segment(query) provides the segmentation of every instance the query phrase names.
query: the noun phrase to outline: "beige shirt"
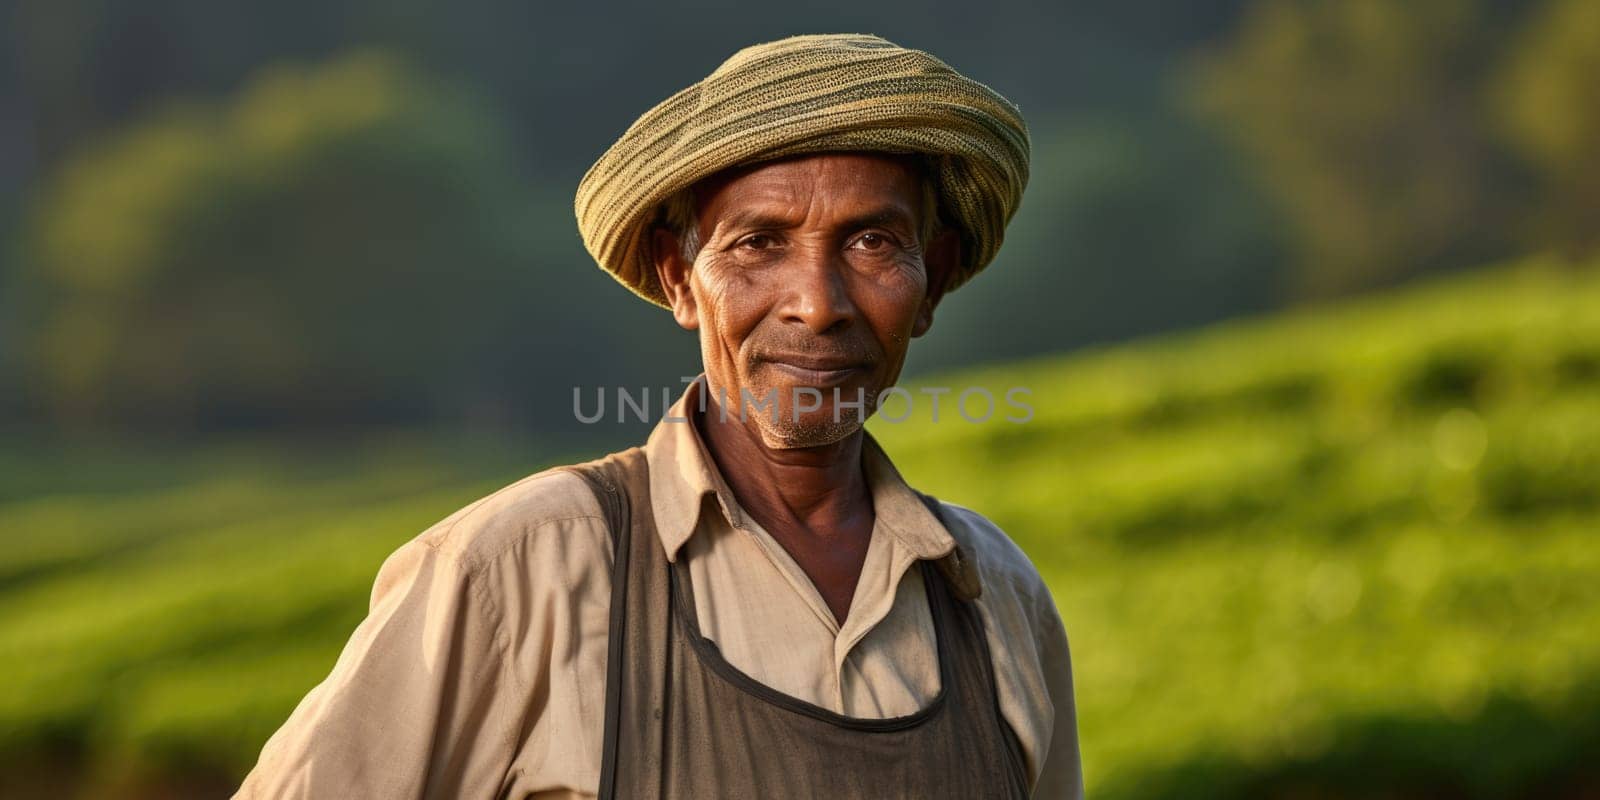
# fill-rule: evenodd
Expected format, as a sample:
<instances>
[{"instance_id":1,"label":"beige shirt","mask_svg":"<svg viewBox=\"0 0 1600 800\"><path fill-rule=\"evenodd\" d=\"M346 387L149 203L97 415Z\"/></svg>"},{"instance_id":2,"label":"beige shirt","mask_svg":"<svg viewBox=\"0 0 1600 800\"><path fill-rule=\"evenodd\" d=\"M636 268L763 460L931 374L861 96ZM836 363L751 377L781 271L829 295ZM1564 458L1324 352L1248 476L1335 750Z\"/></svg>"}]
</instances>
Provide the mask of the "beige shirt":
<instances>
[{"instance_id":1,"label":"beige shirt","mask_svg":"<svg viewBox=\"0 0 1600 800\"><path fill-rule=\"evenodd\" d=\"M612 551L599 503L576 475L552 470L531 475L457 511L394 552L378 572L369 610L326 679L311 690L264 747L237 798L587 798L599 788ZM876 517L862 571L846 620L840 626L805 573L777 542L741 509L691 424L679 421L697 396L692 385L651 433L646 446L655 521L669 560L688 559L701 629L744 674L792 696L852 717L890 717L914 713L940 690L934 629L916 560L943 557L960 542L983 590L977 601L992 653L1002 714L1019 737L1037 798L1082 798L1082 785L1068 640L1050 594L1029 560L1003 532L976 512L945 502L948 531L909 488L869 434L862 451Z\"/></svg>"}]
</instances>

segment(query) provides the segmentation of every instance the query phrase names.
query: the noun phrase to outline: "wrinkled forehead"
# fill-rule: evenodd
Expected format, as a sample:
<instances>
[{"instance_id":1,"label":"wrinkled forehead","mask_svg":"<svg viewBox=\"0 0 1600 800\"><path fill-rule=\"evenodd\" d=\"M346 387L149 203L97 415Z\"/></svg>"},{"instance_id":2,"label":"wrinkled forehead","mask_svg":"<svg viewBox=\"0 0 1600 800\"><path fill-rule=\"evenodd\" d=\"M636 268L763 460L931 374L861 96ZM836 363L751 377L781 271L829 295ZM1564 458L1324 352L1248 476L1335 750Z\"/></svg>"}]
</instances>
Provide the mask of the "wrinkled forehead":
<instances>
[{"instance_id":1,"label":"wrinkled forehead","mask_svg":"<svg viewBox=\"0 0 1600 800\"><path fill-rule=\"evenodd\" d=\"M811 202L816 191L828 193L824 200L841 205L900 205L913 214L919 213L929 174L926 159L920 155L868 152L839 152L792 156L733 167L701 180L691 188L696 216L703 222L732 206L764 205L777 207Z\"/></svg>"}]
</instances>

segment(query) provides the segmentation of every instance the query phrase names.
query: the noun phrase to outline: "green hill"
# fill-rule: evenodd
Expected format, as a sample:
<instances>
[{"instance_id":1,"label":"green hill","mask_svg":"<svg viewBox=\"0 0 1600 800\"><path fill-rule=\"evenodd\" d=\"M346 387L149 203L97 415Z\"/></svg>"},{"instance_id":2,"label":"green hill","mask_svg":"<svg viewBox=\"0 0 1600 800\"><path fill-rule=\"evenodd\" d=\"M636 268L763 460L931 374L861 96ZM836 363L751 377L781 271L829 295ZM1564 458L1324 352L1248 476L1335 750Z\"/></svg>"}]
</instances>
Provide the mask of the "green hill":
<instances>
[{"instance_id":1,"label":"green hill","mask_svg":"<svg viewBox=\"0 0 1600 800\"><path fill-rule=\"evenodd\" d=\"M920 395L912 421L871 426L913 485L989 515L1023 546L1050 583L1071 637L1086 777L1093 797L1577 797L1600 782L1600 422L1600 273L1527 262L1324 308L930 380L926 385L1028 390L1032 421L967 423L945 397L937 423ZM0 453L0 775L5 796L119 793L180 796L225 793L301 695L324 675L359 618L382 557L444 514L542 465L508 454L395 445L319 455L242 446L201 453Z\"/></svg>"}]
</instances>

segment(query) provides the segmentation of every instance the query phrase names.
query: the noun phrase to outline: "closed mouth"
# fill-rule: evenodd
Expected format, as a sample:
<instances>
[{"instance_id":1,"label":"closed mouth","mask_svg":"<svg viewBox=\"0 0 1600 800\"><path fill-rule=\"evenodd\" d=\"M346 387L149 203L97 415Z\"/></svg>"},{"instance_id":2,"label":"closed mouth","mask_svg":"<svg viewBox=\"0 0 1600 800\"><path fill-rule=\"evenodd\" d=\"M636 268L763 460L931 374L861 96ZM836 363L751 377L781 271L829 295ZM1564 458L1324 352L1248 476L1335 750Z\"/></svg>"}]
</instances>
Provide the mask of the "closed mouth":
<instances>
[{"instance_id":1,"label":"closed mouth","mask_svg":"<svg viewBox=\"0 0 1600 800\"><path fill-rule=\"evenodd\" d=\"M823 372L830 372L852 370L866 367L864 362L802 354L773 356L763 359L773 364L791 367L804 370Z\"/></svg>"},{"instance_id":2,"label":"closed mouth","mask_svg":"<svg viewBox=\"0 0 1600 800\"><path fill-rule=\"evenodd\" d=\"M806 356L782 356L765 359L767 363L777 370L786 374L802 385L822 386L841 383L866 368L865 363Z\"/></svg>"}]
</instances>

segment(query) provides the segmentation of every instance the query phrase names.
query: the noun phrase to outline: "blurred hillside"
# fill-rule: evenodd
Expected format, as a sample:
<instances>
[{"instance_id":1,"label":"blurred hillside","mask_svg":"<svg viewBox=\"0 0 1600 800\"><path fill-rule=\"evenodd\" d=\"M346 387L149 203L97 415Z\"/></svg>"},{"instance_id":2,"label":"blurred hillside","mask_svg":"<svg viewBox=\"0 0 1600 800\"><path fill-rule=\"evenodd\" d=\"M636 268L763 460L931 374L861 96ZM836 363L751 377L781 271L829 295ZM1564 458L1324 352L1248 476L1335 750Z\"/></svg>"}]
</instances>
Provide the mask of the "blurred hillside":
<instances>
[{"instance_id":1,"label":"blurred hillside","mask_svg":"<svg viewBox=\"0 0 1600 800\"><path fill-rule=\"evenodd\" d=\"M535 6L495 0L464 6L343 0L260 4L20 0L7 6L0 113L0 428L10 437L189 439L245 430L302 438L417 425L570 442L636 436L642 428L596 434L573 420L573 386L673 386L697 364L693 339L598 272L577 240L570 200L581 173L639 112L712 69L740 46L799 32L865 30L930 51L1017 101L1034 128L1033 180L1000 258L982 278L951 297L908 368L914 373L1046 353L1371 290L1513 254L1545 250L1579 257L1593 248L1600 184L1587 148L1600 134L1600 21L1585 0L1221 0L1187 4L827 3L773 10L729 3Z\"/></svg>"},{"instance_id":2,"label":"blurred hillside","mask_svg":"<svg viewBox=\"0 0 1600 800\"><path fill-rule=\"evenodd\" d=\"M969 423L953 414L871 426L912 484L992 517L1021 545L1048 581L1071 638L1086 778L1094 798L1582 798L1600 789L1600 549L1593 544L1600 508L1600 264L1572 271L1535 259L1362 300L1057 357L938 376L937 386L1030 389L1031 423ZM415 440L303 451L272 443L180 452L3 453L0 527L10 532L0 569L0 793L7 797L224 797L300 697L325 675L364 609L383 556L453 510L551 462L506 449Z\"/></svg>"}]
</instances>

